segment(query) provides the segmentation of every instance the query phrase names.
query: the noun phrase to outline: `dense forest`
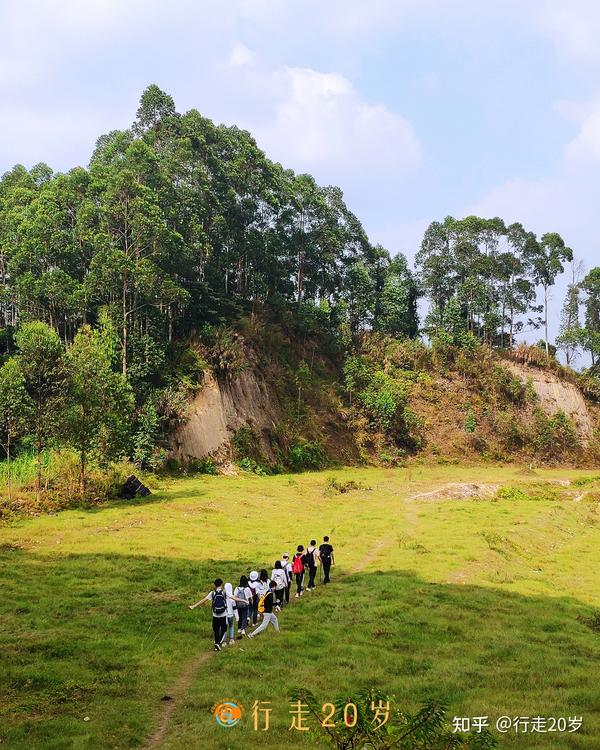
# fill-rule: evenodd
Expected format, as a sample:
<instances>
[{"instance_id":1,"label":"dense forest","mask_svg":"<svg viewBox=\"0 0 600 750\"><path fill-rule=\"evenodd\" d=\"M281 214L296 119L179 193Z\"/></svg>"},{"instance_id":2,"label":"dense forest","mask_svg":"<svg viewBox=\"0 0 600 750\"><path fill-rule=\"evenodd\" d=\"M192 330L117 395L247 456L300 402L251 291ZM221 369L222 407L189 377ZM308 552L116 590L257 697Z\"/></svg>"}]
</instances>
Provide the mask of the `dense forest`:
<instances>
[{"instance_id":1,"label":"dense forest","mask_svg":"<svg viewBox=\"0 0 600 750\"><path fill-rule=\"evenodd\" d=\"M99 466L125 456L144 466L153 463L171 428L185 417L185 402L206 368L231 375L240 356L234 321L267 313L298 336L322 336L350 379L358 342L369 333L405 340L424 338L457 347L484 346L511 349L518 334L540 328L547 357L554 353L547 334L551 288L570 263L572 274L556 343L570 364L585 349L595 364L600 356L600 268L578 279L571 248L552 230L539 237L518 223L507 225L499 218L447 218L428 226L412 270L405 258L370 242L358 218L347 208L340 188L318 185L309 174L297 174L268 159L247 131L215 124L194 110L179 115L171 97L153 85L144 92L132 128L100 136L88 166L57 174L48 165L16 166L0 180L0 442L5 459L25 452L37 456L36 489L41 490L43 453L53 446L69 446L79 457L80 490L84 493L89 463ZM418 299L426 299L428 313L419 321Z\"/></svg>"}]
</instances>

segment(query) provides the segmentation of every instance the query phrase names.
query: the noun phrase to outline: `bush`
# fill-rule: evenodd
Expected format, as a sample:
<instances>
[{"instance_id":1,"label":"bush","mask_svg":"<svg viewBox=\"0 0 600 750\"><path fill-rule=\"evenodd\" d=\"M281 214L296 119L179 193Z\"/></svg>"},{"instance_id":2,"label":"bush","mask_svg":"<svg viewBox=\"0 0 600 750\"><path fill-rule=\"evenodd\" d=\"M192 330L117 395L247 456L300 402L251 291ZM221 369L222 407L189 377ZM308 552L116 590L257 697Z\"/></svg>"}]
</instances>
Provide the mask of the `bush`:
<instances>
[{"instance_id":1,"label":"bush","mask_svg":"<svg viewBox=\"0 0 600 750\"><path fill-rule=\"evenodd\" d=\"M477 426L477 421L475 416L472 410L469 410L465 418L464 423L464 431L472 435L475 431Z\"/></svg>"},{"instance_id":2,"label":"bush","mask_svg":"<svg viewBox=\"0 0 600 750\"><path fill-rule=\"evenodd\" d=\"M542 409L536 409L534 419L534 432L533 441L535 451L545 458L550 459L559 459L579 449L579 441L577 431L573 421L561 410L549 418Z\"/></svg>"},{"instance_id":3,"label":"bush","mask_svg":"<svg viewBox=\"0 0 600 750\"><path fill-rule=\"evenodd\" d=\"M189 467L190 471L201 474L212 475L216 475L218 472L217 466L214 460L210 457L206 457L201 459L194 459L190 462Z\"/></svg>"},{"instance_id":4,"label":"bush","mask_svg":"<svg viewBox=\"0 0 600 750\"><path fill-rule=\"evenodd\" d=\"M297 439L291 446L288 452L286 464L294 471L311 470L317 470L323 467L326 462L326 454L320 443L315 441L311 442L304 439Z\"/></svg>"},{"instance_id":5,"label":"bush","mask_svg":"<svg viewBox=\"0 0 600 750\"><path fill-rule=\"evenodd\" d=\"M265 476L268 472L265 467L260 464L253 459L248 457L245 457L238 462L239 468L250 473L255 474L259 476Z\"/></svg>"},{"instance_id":6,"label":"bush","mask_svg":"<svg viewBox=\"0 0 600 750\"><path fill-rule=\"evenodd\" d=\"M383 430L389 430L394 424L405 405L407 396L407 386L404 382L396 380L381 370L374 373L365 388L358 392L357 396L363 407L373 427Z\"/></svg>"},{"instance_id":7,"label":"bush","mask_svg":"<svg viewBox=\"0 0 600 750\"><path fill-rule=\"evenodd\" d=\"M200 358L208 361L216 375L233 379L250 366L245 354L241 338L230 328L224 325L214 327L207 324L202 329L201 333Z\"/></svg>"},{"instance_id":8,"label":"bush","mask_svg":"<svg viewBox=\"0 0 600 750\"><path fill-rule=\"evenodd\" d=\"M340 494L347 494L347 493L359 490L369 489L361 483L350 480L345 481L337 479L336 477L328 477L325 482L325 492L334 492Z\"/></svg>"}]
</instances>

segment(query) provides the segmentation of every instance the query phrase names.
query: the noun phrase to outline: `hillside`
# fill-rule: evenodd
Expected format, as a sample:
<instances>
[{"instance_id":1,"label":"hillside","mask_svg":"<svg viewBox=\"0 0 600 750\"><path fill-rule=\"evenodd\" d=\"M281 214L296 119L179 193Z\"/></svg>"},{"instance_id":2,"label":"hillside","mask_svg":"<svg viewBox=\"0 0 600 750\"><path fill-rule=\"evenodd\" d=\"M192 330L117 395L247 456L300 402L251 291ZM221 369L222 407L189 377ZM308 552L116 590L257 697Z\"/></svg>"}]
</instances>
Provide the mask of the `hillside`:
<instances>
[{"instance_id":1,"label":"hillside","mask_svg":"<svg viewBox=\"0 0 600 750\"><path fill-rule=\"evenodd\" d=\"M598 367L580 375L558 365L555 346L549 341L550 291L573 258L573 251L555 231L538 236L519 223L474 216L430 222L411 265L404 254L373 243L339 189L274 163L246 130L214 123L193 109L181 114L168 94L151 84L143 93L132 127L100 135L87 166L56 173L44 162L27 169L19 163L0 178L0 515L109 500L119 492L124 476L136 472L243 470L268 473L318 469L331 464L400 465L410 459L593 463L597 455ZM564 360L573 362L584 350L593 364L600 359L600 271L594 268L569 293L555 344ZM518 334L538 328L545 335L541 346L519 351Z\"/></svg>"},{"instance_id":2,"label":"hillside","mask_svg":"<svg viewBox=\"0 0 600 750\"><path fill-rule=\"evenodd\" d=\"M514 461L537 464L563 462L587 466L598 459L597 431L600 415L597 399L579 389L578 374L533 353L536 365L524 360L528 347L521 347L517 353L495 352L481 345L468 352L452 346L431 348L414 341L401 341L373 333L363 334L352 357L326 353L326 341L284 334L280 326L272 325L258 337L235 334L246 359L244 368L235 375L220 374L208 369L202 376L183 423L173 432L171 458L183 464L209 459L226 471L235 463L268 471L291 466L295 457L308 468L317 468L327 463L393 465L418 458ZM300 383L298 373L305 366L304 381Z\"/></svg>"}]
</instances>

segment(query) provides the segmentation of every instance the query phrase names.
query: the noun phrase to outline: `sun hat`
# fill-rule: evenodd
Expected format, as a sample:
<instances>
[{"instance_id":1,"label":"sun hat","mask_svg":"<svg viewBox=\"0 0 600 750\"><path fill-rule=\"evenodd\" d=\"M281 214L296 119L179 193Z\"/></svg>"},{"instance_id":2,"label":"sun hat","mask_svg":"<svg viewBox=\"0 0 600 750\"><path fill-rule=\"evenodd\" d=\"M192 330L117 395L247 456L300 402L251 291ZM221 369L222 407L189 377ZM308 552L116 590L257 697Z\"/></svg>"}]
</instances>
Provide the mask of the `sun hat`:
<instances>
[{"instance_id":1,"label":"sun hat","mask_svg":"<svg viewBox=\"0 0 600 750\"><path fill-rule=\"evenodd\" d=\"M257 581L259 577L259 575L257 571L252 571L249 577L250 581Z\"/></svg>"},{"instance_id":2,"label":"sun hat","mask_svg":"<svg viewBox=\"0 0 600 750\"><path fill-rule=\"evenodd\" d=\"M287 553L283 553L282 558L284 559L289 558L289 554Z\"/></svg>"}]
</instances>

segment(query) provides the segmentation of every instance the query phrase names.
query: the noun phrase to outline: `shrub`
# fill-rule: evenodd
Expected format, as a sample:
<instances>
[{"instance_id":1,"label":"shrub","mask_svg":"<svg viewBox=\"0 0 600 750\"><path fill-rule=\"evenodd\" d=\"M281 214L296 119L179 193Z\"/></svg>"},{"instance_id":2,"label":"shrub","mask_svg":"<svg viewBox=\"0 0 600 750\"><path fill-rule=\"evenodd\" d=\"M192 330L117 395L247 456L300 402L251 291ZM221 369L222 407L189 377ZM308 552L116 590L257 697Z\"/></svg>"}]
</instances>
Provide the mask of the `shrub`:
<instances>
[{"instance_id":1,"label":"shrub","mask_svg":"<svg viewBox=\"0 0 600 750\"><path fill-rule=\"evenodd\" d=\"M325 482L325 491L330 492L334 492L340 494L346 494L354 491L368 489L362 483L351 480L344 481L340 480L335 477L328 477Z\"/></svg>"},{"instance_id":2,"label":"shrub","mask_svg":"<svg viewBox=\"0 0 600 750\"><path fill-rule=\"evenodd\" d=\"M579 441L576 428L573 422L562 410L550 417L545 414L542 409L536 409L534 417L534 432L533 441L536 452L548 459L558 459L571 452L578 450L579 446Z\"/></svg>"},{"instance_id":3,"label":"shrub","mask_svg":"<svg viewBox=\"0 0 600 750\"><path fill-rule=\"evenodd\" d=\"M367 386L356 395L360 401L372 425L378 429L387 430L393 426L401 410L405 406L407 395L407 387L405 383L395 380L383 371L377 371L372 375Z\"/></svg>"},{"instance_id":4,"label":"shrub","mask_svg":"<svg viewBox=\"0 0 600 750\"><path fill-rule=\"evenodd\" d=\"M189 464L189 468L192 472L209 475L215 475L218 473L217 466L214 460L210 457L206 457L201 459L193 459Z\"/></svg>"},{"instance_id":5,"label":"shrub","mask_svg":"<svg viewBox=\"0 0 600 750\"><path fill-rule=\"evenodd\" d=\"M257 451L258 441L258 437L252 428L248 425L244 425L235 432L232 443L236 457L240 459L254 455Z\"/></svg>"},{"instance_id":6,"label":"shrub","mask_svg":"<svg viewBox=\"0 0 600 750\"><path fill-rule=\"evenodd\" d=\"M215 374L232 379L236 377L249 367L240 336L230 328L224 325L214 327L206 324L202 329L201 334L202 343L199 354L209 362Z\"/></svg>"},{"instance_id":7,"label":"shrub","mask_svg":"<svg viewBox=\"0 0 600 750\"><path fill-rule=\"evenodd\" d=\"M260 464L252 458L246 457L239 461L238 466L243 470L248 472L253 473L259 476L265 476L270 473L266 467Z\"/></svg>"},{"instance_id":8,"label":"shrub","mask_svg":"<svg viewBox=\"0 0 600 750\"><path fill-rule=\"evenodd\" d=\"M320 443L315 441L311 442L304 439L297 439L291 446L288 452L286 464L294 471L311 470L317 470L323 467L326 462L326 454Z\"/></svg>"},{"instance_id":9,"label":"shrub","mask_svg":"<svg viewBox=\"0 0 600 750\"><path fill-rule=\"evenodd\" d=\"M464 423L464 428L465 432L472 434L475 432L477 425L477 421L475 416L472 410L470 409L465 418Z\"/></svg>"}]
</instances>

